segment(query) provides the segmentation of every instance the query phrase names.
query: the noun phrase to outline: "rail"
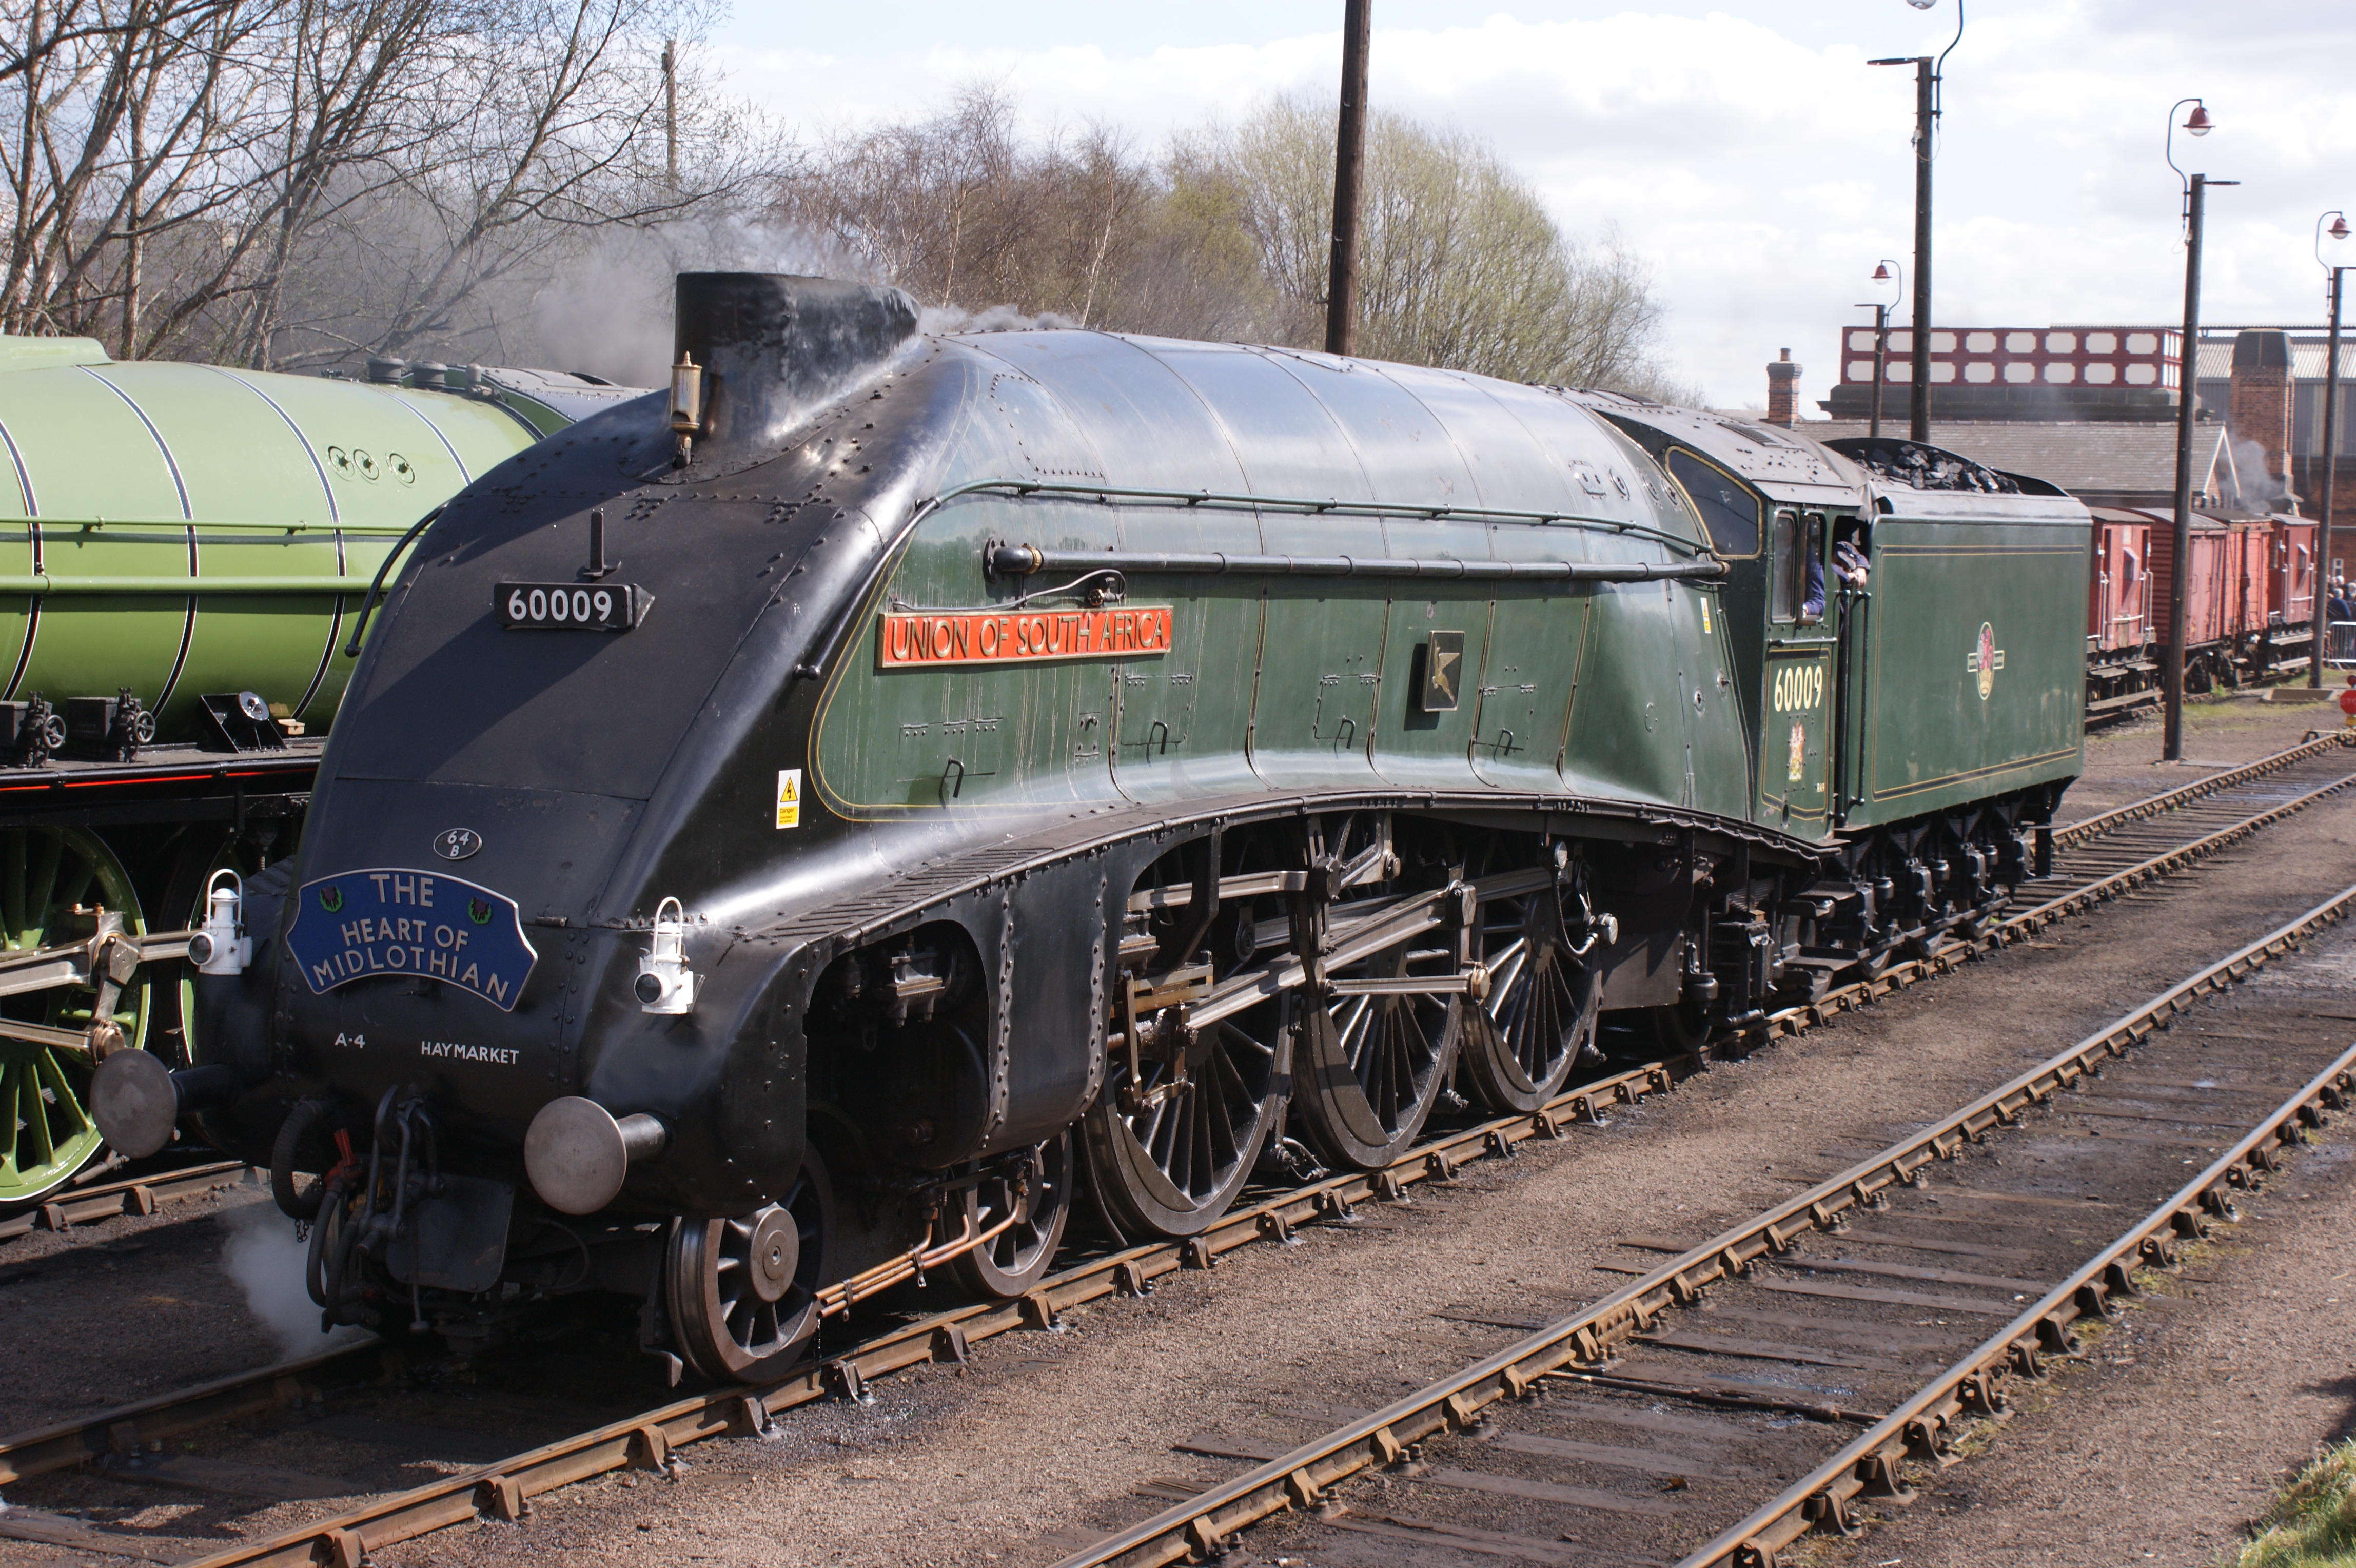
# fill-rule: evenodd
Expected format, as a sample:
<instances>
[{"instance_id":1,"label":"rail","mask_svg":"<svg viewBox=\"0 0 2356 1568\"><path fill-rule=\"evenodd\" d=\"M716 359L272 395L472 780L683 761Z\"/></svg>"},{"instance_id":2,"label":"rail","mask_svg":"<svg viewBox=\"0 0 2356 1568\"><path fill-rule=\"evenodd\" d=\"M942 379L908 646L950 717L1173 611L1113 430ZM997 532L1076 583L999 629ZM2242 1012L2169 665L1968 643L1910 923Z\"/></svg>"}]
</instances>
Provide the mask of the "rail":
<instances>
[{"instance_id":1,"label":"rail","mask_svg":"<svg viewBox=\"0 0 2356 1568\"><path fill-rule=\"evenodd\" d=\"M1988 1339L1936 1376L1864 1433L1735 1526L1681 1560L1678 1568L1706 1568L1726 1562L1772 1568L1778 1550L1812 1528L1841 1530L1850 1498L1881 1484L1920 1445L1916 1434L1932 1423L1942 1427L1963 1409L1987 1410L1990 1386L2001 1369L2018 1365L2038 1348L2074 1347L2071 1326L2083 1316L2100 1316L2110 1294L2135 1294L2131 1275L2136 1268L2170 1261L2177 1238L2202 1235L2208 1216L2228 1206L2227 1189L2251 1180L2249 1172L2273 1168L2272 1150L2303 1122L2319 1125L2323 1109L2345 1110L2356 1075L2356 1045L2286 1099L2222 1155Z\"/></svg>"},{"instance_id":2,"label":"rail","mask_svg":"<svg viewBox=\"0 0 2356 1568\"><path fill-rule=\"evenodd\" d=\"M2193 782L2158 793L2054 830L2056 847L2082 843L2111 831L2126 822L2155 816L2190 801L2243 784L2306 758L2356 743L2356 738L2333 733L2237 768L2208 775Z\"/></svg>"}]
</instances>

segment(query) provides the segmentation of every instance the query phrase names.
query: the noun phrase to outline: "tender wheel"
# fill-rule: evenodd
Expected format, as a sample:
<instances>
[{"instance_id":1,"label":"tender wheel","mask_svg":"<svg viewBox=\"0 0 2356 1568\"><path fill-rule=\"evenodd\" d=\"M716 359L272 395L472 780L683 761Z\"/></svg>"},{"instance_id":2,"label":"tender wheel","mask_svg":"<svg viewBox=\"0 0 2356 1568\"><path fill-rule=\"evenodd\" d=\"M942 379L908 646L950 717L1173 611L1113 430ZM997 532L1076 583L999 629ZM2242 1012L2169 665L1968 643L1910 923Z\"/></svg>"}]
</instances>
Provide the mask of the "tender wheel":
<instances>
[{"instance_id":1,"label":"tender wheel","mask_svg":"<svg viewBox=\"0 0 2356 1568\"><path fill-rule=\"evenodd\" d=\"M1597 969L1572 954L1559 891L1549 888L1518 897L1497 899L1480 907L1482 963L1490 971L1491 987L1487 1000L1468 1011L1461 1050L1465 1073L1483 1101L1498 1112L1534 1112L1558 1092L1582 1054L1593 1050L1602 989Z\"/></svg>"},{"instance_id":2,"label":"tender wheel","mask_svg":"<svg viewBox=\"0 0 2356 1568\"><path fill-rule=\"evenodd\" d=\"M1299 1045L1296 1100L1309 1140L1331 1161L1359 1169L1379 1169L1394 1161L1419 1133L1446 1080L1462 1026L1462 997L1428 993L1342 995L1322 1007L1308 1005ZM1403 943L1334 974L1333 979L1398 979L1453 966L1445 949L1419 950Z\"/></svg>"},{"instance_id":3,"label":"tender wheel","mask_svg":"<svg viewBox=\"0 0 2356 1568\"><path fill-rule=\"evenodd\" d=\"M103 1140L84 1104L89 1075L75 1054L0 1036L0 1206L34 1201L64 1183L100 1152ZM0 935L10 950L26 951L74 940L70 913L78 905L121 912L126 932L143 936L147 929L128 874L102 839L81 829L13 829L0 834ZM92 1026L98 996L94 988L61 987L19 994L0 1003L0 1018L82 1033ZM147 1038L151 985L144 967L121 991L108 1015L123 1047L140 1048Z\"/></svg>"},{"instance_id":4,"label":"tender wheel","mask_svg":"<svg viewBox=\"0 0 2356 1568\"><path fill-rule=\"evenodd\" d=\"M780 1373L791 1365L819 1326L816 1290L825 1282L834 1228L831 1186L817 1151L809 1149L797 1181L781 1202L739 1219L680 1220L666 1250L665 1300L676 1343L686 1361L713 1381L754 1381Z\"/></svg>"},{"instance_id":5,"label":"tender wheel","mask_svg":"<svg viewBox=\"0 0 2356 1568\"><path fill-rule=\"evenodd\" d=\"M997 1168L967 1191L966 1218L970 1222L978 1217L986 1230L1012 1210L1019 1215L1013 1225L981 1246L954 1259L955 1274L974 1294L1002 1299L1017 1298L1038 1283L1052 1268L1070 1212L1073 1176L1073 1140L1068 1131L1029 1150L1018 1169Z\"/></svg>"}]
</instances>

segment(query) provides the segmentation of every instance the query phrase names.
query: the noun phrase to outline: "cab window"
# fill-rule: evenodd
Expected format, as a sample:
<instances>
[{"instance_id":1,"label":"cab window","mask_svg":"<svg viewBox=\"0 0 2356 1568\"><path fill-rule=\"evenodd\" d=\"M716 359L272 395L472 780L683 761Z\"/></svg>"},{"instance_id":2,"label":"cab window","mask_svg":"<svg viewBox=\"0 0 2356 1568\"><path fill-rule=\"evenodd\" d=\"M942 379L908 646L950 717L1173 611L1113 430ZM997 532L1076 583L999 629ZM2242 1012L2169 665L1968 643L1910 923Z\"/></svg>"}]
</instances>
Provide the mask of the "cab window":
<instances>
[{"instance_id":1,"label":"cab window","mask_svg":"<svg viewBox=\"0 0 2356 1568\"><path fill-rule=\"evenodd\" d=\"M1760 545L1760 502L1731 478L1690 452L1676 448L1667 456L1669 472L1691 499L1705 526L1717 553L1729 556L1749 556L1757 553Z\"/></svg>"},{"instance_id":2,"label":"cab window","mask_svg":"<svg viewBox=\"0 0 2356 1568\"><path fill-rule=\"evenodd\" d=\"M1771 542L1771 614L1779 622L1815 623L1823 618L1826 589L1823 564L1824 519L1821 513L1800 514L1781 509L1774 513Z\"/></svg>"}]
</instances>

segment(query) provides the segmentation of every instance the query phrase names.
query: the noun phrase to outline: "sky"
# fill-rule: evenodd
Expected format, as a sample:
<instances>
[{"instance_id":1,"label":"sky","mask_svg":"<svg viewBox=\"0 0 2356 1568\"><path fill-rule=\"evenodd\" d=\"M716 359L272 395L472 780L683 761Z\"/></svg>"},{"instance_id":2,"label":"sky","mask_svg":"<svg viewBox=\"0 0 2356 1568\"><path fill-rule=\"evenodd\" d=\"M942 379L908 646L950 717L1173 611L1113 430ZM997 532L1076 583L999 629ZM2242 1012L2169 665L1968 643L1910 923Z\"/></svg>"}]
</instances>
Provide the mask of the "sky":
<instances>
[{"instance_id":1,"label":"sky","mask_svg":"<svg viewBox=\"0 0 2356 1568\"><path fill-rule=\"evenodd\" d=\"M1370 102L1489 139L1574 238L1616 230L1650 264L1668 314L1662 346L1674 375L1724 407L1763 403L1766 363L1786 347L1803 365L1803 413L1829 392L1842 326L1869 322L1879 260L1912 264L1913 70L1865 62L1945 49L1965 3L1968 21L1946 67L1933 203L1934 320L1938 325L2024 327L2179 321L2182 310L2181 184L2165 158L2171 104L2198 95L2219 127L2203 140L2175 135L2179 165L2242 184L2210 195L2201 314L2211 323L2302 325L2324 319L2324 274L2314 255L2317 217L2356 198L2356 5L2338 0L1806 0L1722 5L1542 0L1501 8L1434 0L1374 0ZM805 138L934 113L969 81L1002 84L1033 133L1095 122L1120 127L1143 149L1206 121L1237 121L1276 92L1337 93L1342 0L1199 0L1162 6L1052 0L907 0L853 10L742 0L700 48L735 92Z\"/></svg>"}]
</instances>

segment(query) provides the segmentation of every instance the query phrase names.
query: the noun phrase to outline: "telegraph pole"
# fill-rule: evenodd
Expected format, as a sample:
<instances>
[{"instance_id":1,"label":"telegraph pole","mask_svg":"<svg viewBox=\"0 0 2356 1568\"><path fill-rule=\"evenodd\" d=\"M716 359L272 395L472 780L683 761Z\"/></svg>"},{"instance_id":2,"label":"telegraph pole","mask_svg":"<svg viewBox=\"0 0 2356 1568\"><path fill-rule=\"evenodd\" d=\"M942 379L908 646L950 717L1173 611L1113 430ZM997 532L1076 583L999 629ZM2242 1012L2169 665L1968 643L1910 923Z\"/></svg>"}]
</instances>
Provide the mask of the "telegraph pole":
<instances>
[{"instance_id":1,"label":"telegraph pole","mask_svg":"<svg viewBox=\"0 0 2356 1568\"><path fill-rule=\"evenodd\" d=\"M661 61L665 102L664 123L666 138L667 173L669 188L675 191L678 185L678 154L676 53L675 40L667 40L664 46Z\"/></svg>"},{"instance_id":2,"label":"telegraph pole","mask_svg":"<svg viewBox=\"0 0 2356 1568\"><path fill-rule=\"evenodd\" d=\"M2328 649L2328 624L2339 416L2340 363L2344 266L2327 264L2329 285L2329 323L2326 372L2321 508L2318 527L2312 614L2309 687L2320 688ZM2328 232L2336 240L2344 240L2351 231L2344 215L2336 211L2324 215L2337 220ZM2319 219L2318 252L2325 231Z\"/></svg>"},{"instance_id":3,"label":"telegraph pole","mask_svg":"<svg viewBox=\"0 0 2356 1568\"><path fill-rule=\"evenodd\" d=\"M1933 169L1935 69L1930 57L1918 58L1915 148L1914 269L1912 331L1910 439L1918 444L1929 443L1931 372Z\"/></svg>"},{"instance_id":4,"label":"telegraph pole","mask_svg":"<svg viewBox=\"0 0 2356 1568\"><path fill-rule=\"evenodd\" d=\"M1359 229L1362 190L1371 0L1345 0L1343 60L1325 349L1331 354L1348 355L1354 352L1357 309Z\"/></svg>"},{"instance_id":5,"label":"telegraph pole","mask_svg":"<svg viewBox=\"0 0 2356 1568\"><path fill-rule=\"evenodd\" d=\"M1965 23L1965 0L1957 0L1958 25L1955 38L1938 57L1900 57L1869 60L1869 66L1914 65L1916 72L1914 247L1914 280L1910 359L1910 439L1928 444L1931 374L1933 166L1944 59L1959 43ZM1910 0L1918 9L1927 9L1936 0Z\"/></svg>"}]
</instances>

